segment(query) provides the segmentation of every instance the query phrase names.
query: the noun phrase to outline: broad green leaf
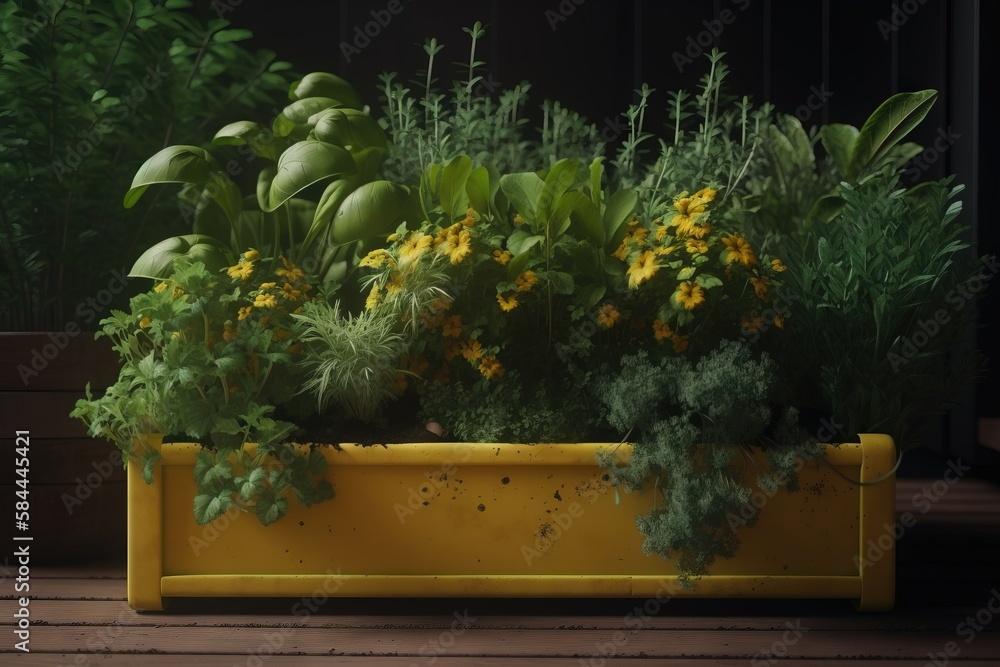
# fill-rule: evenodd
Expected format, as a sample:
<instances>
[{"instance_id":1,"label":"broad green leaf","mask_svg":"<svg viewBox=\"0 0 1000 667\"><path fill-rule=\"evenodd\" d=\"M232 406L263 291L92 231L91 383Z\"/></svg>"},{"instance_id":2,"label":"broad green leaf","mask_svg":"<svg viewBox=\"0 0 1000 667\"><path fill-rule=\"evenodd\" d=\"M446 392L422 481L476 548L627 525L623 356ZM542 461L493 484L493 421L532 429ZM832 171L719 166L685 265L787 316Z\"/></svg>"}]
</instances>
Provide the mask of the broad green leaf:
<instances>
[{"instance_id":1,"label":"broad green leaf","mask_svg":"<svg viewBox=\"0 0 1000 667\"><path fill-rule=\"evenodd\" d=\"M449 221L455 219L464 214L468 204L468 199L465 193L466 183L473 169L473 162L467 155L458 155L446 162L442 171L439 192L440 204Z\"/></svg>"},{"instance_id":2,"label":"broad green leaf","mask_svg":"<svg viewBox=\"0 0 1000 667\"><path fill-rule=\"evenodd\" d=\"M337 180L329 184L323 193L316 208L311 226L299 249L298 254L300 258L305 256L315 240L327 231L330 223L345 200L357 187L357 180L353 177Z\"/></svg>"},{"instance_id":3,"label":"broad green leaf","mask_svg":"<svg viewBox=\"0 0 1000 667\"><path fill-rule=\"evenodd\" d=\"M363 184L347 196L333 219L330 238L336 243L347 243L368 237L384 236L397 226L399 217L407 206L409 191L406 187L384 180Z\"/></svg>"},{"instance_id":4,"label":"broad green leaf","mask_svg":"<svg viewBox=\"0 0 1000 667\"><path fill-rule=\"evenodd\" d=\"M251 38L253 35L252 31L245 29L227 29L216 32L212 37L213 41L220 43L225 43L241 41Z\"/></svg>"},{"instance_id":5,"label":"broad green leaf","mask_svg":"<svg viewBox=\"0 0 1000 667\"><path fill-rule=\"evenodd\" d=\"M279 159L276 174L271 184L266 211L272 211L297 193L315 183L332 177L356 172L356 165L350 154L342 148L319 141L303 141L295 144L286 150Z\"/></svg>"},{"instance_id":6,"label":"broad green leaf","mask_svg":"<svg viewBox=\"0 0 1000 667\"><path fill-rule=\"evenodd\" d=\"M466 194L473 209L481 214L489 215L491 211L490 203L494 192L492 188L496 185L491 178L491 174L486 166L481 166L471 171L466 184Z\"/></svg>"},{"instance_id":7,"label":"broad green leaf","mask_svg":"<svg viewBox=\"0 0 1000 667\"><path fill-rule=\"evenodd\" d=\"M570 216L579 201L585 201L589 202L589 200L583 192L578 190L574 190L563 194L552 209L548 217L548 224L550 228L551 240L559 238L569 227L571 223Z\"/></svg>"},{"instance_id":8,"label":"broad green leaf","mask_svg":"<svg viewBox=\"0 0 1000 667\"><path fill-rule=\"evenodd\" d=\"M263 211L267 209L271 187L273 181L277 172L277 166L272 164L266 164L258 174L256 189L256 197L259 208Z\"/></svg>"},{"instance_id":9,"label":"broad green leaf","mask_svg":"<svg viewBox=\"0 0 1000 667\"><path fill-rule=\"evenodd\" d=\"M574 289L574 280L571 274L563 272L553 271L548 274L548 278L552 285L555 293L567 295L573 293Z\"/></svg>"},{"instance_id":10,"label":"broad green leaf","mask_svg":"<svg viewBox=\"0 0 1000 667\"><path fill-rule=\"evenodd\" d=\"M312 129L312 122L320 117L320 112L329 109L343 107L342 103L338 100L325 97L309 97L295 102L285 107L281 114L276 117L272 125L274 133L281 138L291 135L298 127L300 133Z\"/></svg>"},{"instance_id":11,"label":"broad green leaf","mask_svg":"<svg viewBox=\"0 0 1000 667\"><path fill-rule=\"evenodd\" d=\"M529 249L522 254L514 256L508 264L507 269L508 280L514 281L528 266L534 256L532 250L533 246L529 246Z\"/></svg>"},{"instance_id":12,"label":"broad green leaf","mask_svg":"<svg viewBox=\"0 0 1000 667\"><path fill-rule=\"evenodd\" d=\"M544 181L536 174L532 172L503 175L500 180L500 187L506 197L514 207L515 211L528 221L534 223L538 221L537 208L537 203L544 188Z\"/></svg>"},{"instance_id":13,"label":"broad green leaf","mask_svg":"<svg viewBox=\"0 0 1000 667\"><path fill-rule=\"evenodd\" d=\"M694 267L685 267L680 270L677 275L677 280L687 280L691 278L695 274L696 270Z\"/></svg>"},{"instance_id":14,"label":"broad green leaf","mask_svg":"<svg viewBox=\"0 0 1000 667\"><path fill-rule=\"evenodd\" d=\"M924 119L939 95L934 89L912 93L900 93L889 98L873 113L861 128L851 155L847 176L852 179L856 178L870 165L877 162L887 151L903 139Z\"/></svg>"},{"instance_id":15,"label":"broad green leaf","mask_svg":"<svg viewBox=\"0 0 1000 667\"><path fill-rule=\"evenodd\" d=\"M590 175L590 182L591 196L593 203L599 212L602 207L602 183L604 170L603 165L604 157L597 157L591 164L589 169Z\"/></svg>"},{"instance_id":16,"label":"broad green leaf","mask_svg":"<svg viewBox=\"0 0 1000 667\"><path fill-rule=\"evenodd\" d=\"M207 151L196 146L178 145L164 148L152 156L140 167L133 180L131 187L124 197L124 208L132 208L151 184L173 183L202 184L208 180L211 173L221 171L217 162Z\"/></svg>"},{"instance_id":17,"label":"broad green leaf","mask_svg":"<svg viewBox=\"0 0 1000 667\"><path fill-rule=\"evenodd\" d=\"M832 157L837 168L842 176L846 174L850 167L850 161L859 132L857 128L844 124L829 124L820 128L820 138L827 153Z\"/></svg>"},{"instance_id":18,"label":"broad green leaf","mask_svg":"<svg viewBox=\"0 0 1000 667\"><path fill-rule=\"evenodd\" d=\"M310 97L325 97L338 100L348 107L361 110L363 104L359 95L347 81L333 74L322 72L314 72L307 75L302 79L291 84L289 96L292 100L298 100Z\"/></svg>"},{"instance_id":19,"label":"broad green leaf","mask_svg":"<svg viewBox=\"0 0 1000 667\"><path fill-rule=\"evenodd\" d=\"M794 116L783 114L778 114L776 121L781 133L787 138L790 151L789 157L794 165L798 168L807 168L812 167L814 160L814 151L809 137L798 118Z\"/></svg>"},{"instance_id":20,"label":"broad green leaf","mask_svg":"<svg viewBox=\"0 0 1000 667\"><path fill-rule=\"evenodd\" d=\"M695 282L702 287L706 289L722 286L723 284L722 280L715 276L710 274L702 274L696 277Z\"/></svg>"},{"instance_id":21,"label":"broad green leaf","mask_svg":"<svg viewBox=\"0 0 1000 667\"><path fill-rule=\"evenodd\" d=\"M388 144L385 134L378 122L363 112L347 108L328 108L310 117L307 122L312 128L313 136L318 140L340 146L354 153L369 147L387 148Z\"/></svg>"},{"instance_id":22,"label":"broad green leaf","mask_svg":"<svg viewBox=\"0 0 1000 667\"><path fill-rule=\"evenodd\" d=\"M828 223L835 219L845 207L846 203L842 198L835 194L820 197L814 204L807 218L818 220L824 223Z\"/></svg>"},{"instance_id":23,"label":"broad green leaf","mask_svg":"<svg viewBox=\"0 0 1000 667\"><path fill-rule=\"evenodd\" d=\"M224 145L229 146L248 145L258 157L263 157L273 161L277 161L279 150L273 140L273 134L269 132L265 133L259 124L249 121L239 121L226 125L217 132L212 141L214 145Z\"/></svg>"},{"instance_id":24,"label":"broad green leaf","mask_svg":"<svg viewBox=\"0 0 1000 667\"><path fill-rule=\"evenodd\" d=\"M544 244L545 240L545 236L533 234L530 230L518 229L512 233L507 242L507 248L513 255L517 256L527 252L534 246Z\"/></svg>"},{"instance_id":25,"label":"broad green leaf","mask_svg":"<svg viewBox=\"0 0 1000 667\"><path fill-rule=\"evenodd\" d=\"M216 272L235 263L228 245L217 239L202 235L192 234L169 238L156 244L145 251L136 262L129 273L129 277L143 277L153 279L165 279L171 274L174 260L182 256L189 258L193 261L202 262L210 272Z\"/></svg>"},{"instance_id":26,"label":"broad green leaf","mask_svg":"<svg viewBox=\"0 0 1000 667\"><path fill-rule=\"evenodd\" d=\"M603 248L606 242L604 225L598 207L590 200L584 197L575 202L575 206L571 215L571 220L577 237L587 240L596 246Z\"/></svg>"},{"instance_id":27,"label":"broad green leaf","mask_svg":"<svg viewBox=\"0 0 1000 667\"><path fill-rule=\"evenodd\" d=\"M635 209L638 198L636 193L629 189L622 189L612 194L608 199L603 216L603 221L605 232L605 238L609 244L618 244L625 233L623 226Z\"/></svg>"},{"instance_id":28,"label":"broad green leaf","mask_svg":"<svg viewBox=\"0 0 1000 667\"><path fill-rule=\"evenodd\" d=\"M580 297L583 303L583 306L588 309L595 307L604 297L606 293L606 286L602 285L593 285L580 290Z\"/></svg>"},{"instance_id":29,"label":"broad green leaf","mask_svg":"<svg viewBox=\"0 0 1000 667\"><path fill-rule=\"evenodd\" d=\"M536 215L539 222L551 222L553 209L556 203L575 182L577 172L580 166L578 162L569 157L558 162L549 169L544 181L544 186L536 201Z\"/></svg>"}]
</instances>

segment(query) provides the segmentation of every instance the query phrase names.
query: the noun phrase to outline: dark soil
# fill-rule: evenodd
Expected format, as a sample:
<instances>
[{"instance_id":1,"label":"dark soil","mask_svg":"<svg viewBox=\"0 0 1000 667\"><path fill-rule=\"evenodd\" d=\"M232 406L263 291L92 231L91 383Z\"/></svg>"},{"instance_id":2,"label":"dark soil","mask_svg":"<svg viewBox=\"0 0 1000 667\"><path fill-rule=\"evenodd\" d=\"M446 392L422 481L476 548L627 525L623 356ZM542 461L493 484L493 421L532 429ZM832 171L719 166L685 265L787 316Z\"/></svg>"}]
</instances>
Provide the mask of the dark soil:
<instances>
[{"instance_id":1,"label":"dark soil","mask_svg":"<svg viewBox=\"0 0 1000 667\"><path fill-rule=\"evenodd\" d=\"M341 444L350 443L368 446L405 443L447 442L449 438L440 436L426 429L425 424L417 418L416 405L408 405L405 397L392 405L381 420L369 423L321 415L317 415L304 420L294 420L301 428L288 439L293 442L312 444Z\"/></svg>"}]
</instances>

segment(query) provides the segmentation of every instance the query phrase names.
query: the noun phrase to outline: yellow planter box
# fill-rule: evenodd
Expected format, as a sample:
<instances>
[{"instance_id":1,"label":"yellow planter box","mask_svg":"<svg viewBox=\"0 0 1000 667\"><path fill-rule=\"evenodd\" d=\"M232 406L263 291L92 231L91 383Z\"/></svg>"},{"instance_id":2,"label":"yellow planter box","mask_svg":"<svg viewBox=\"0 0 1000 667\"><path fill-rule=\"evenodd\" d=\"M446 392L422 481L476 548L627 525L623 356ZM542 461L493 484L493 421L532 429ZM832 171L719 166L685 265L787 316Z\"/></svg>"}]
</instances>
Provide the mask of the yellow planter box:
<instances>
[{"instance_id":1,"label":"yellow planter box","mask_svg":"<svg viewBox=\"0 0 1000 667\"><path fill-rule=\"evenodd\" d=\"M743 518L760 511L754 527L739 528L742 544L734 559L721 559L690 589L680 588L672 561L644 555L634 517L652 508L652 492L616 495L594 457L600 444L417 444L323 447L337 498L306 509L292 500L286 517L266 528L253 515L234 510L204 527L193 519L195 444L163 444L153 435L145 443L161 450L153 485L144 484L135 465L128 470L128 601L136 610L162 610L165 597L305 597L319 594L353 597L789 597L850 598L860 610L888 610L894 602L894 478L861 487L843 478L871 482L889 474L896 459L892 439L883 435L861 435L861 443L827 446L826 462L803 463L799 492L756 493Z\"/></svg>"}]
</instances>

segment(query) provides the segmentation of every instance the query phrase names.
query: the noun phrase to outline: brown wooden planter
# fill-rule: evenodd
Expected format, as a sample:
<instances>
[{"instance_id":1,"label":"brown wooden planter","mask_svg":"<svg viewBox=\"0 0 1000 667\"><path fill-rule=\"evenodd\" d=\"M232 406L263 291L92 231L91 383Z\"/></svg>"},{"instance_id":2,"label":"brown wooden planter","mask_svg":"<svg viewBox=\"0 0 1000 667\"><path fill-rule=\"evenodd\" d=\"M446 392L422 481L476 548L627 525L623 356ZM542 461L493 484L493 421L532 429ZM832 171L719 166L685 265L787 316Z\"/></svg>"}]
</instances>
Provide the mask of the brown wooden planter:
<instances>
[{"instance_id":1,"label":"brown wooden planter","mask_svg":"<svg viewBox=\"0 0 1000 667\"><path fill-rule=\"evenodd\" d=\"M96 394L116 380L118 361L107 338L95 341L93 332L15 333L0 332L0 449L3 460L0 464L0 505L13 513L19 476L15 469L15 443L17 431L29 431L29 529L17 534L31 536L32 563L65 563L121 557L125 553L126 519L126 483L120 455L111 443L88 438L83 423L68 416L78 398L82 398L88 380ZM10 519L4 522L4 532L15 530Z\"/></svg>"}]
</instances>

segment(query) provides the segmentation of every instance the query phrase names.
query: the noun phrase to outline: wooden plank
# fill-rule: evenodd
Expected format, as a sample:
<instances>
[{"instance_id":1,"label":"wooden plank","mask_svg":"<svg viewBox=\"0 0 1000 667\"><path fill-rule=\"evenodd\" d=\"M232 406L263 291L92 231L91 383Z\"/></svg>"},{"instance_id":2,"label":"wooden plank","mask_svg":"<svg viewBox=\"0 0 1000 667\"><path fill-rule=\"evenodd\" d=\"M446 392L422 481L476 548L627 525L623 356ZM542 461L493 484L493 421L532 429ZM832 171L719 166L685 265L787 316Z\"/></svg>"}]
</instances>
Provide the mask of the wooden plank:
<instances>
[{"instance_id":1,"label":"wooden plank","mask_svg":"<svg viewBox=\"0 0 1000 667\"><path fill-rule=\"evenodd\" d=\"M0 391L0 422L11 432L18 430L28 430L33 441L41 439L71 439L87 437L87 430L82 420L70 418L69 414L74 409L76 401L84 397L83 389L63 391Z\"/></svg>"},{"instance_id":2,"label":"wooden plank","mask_svg":"<svg viewBox=\"0 0 1000 667\"><path fill-rule=\"evenodd\" d=\"M0 332L0 390L82 390L89 381L96 390L112 384L118 376L118 357L107 338L95 340L93 332L77 332L74 336L62 332L40 333L18 333Z\"/></svg>"},{"instance_id":3,"label":"wooden plank","mask_svg":"<svg viewBox=\"0 0 1000 667\"><path fill-rule=\"evenodd\" d=\"M85 600L126 600L126 580L100 579L32 579L31 584L30 595L33 600L56 599ZM16 598L11 587L4 587L0 596L0 600L10 600Z\"/></svg>"},{"instance_id":4,"label":"wooden plank","mask_svg":"<svg viewBox=\"0 0 1000 667\"><path fill-rule=\"evenodd\" d=\"M385 614L352 614L349 608L355 601L328 602L310 616L296 616L287 611L295 602L282 600L261 606L254 602L242 605L244 613L219 613L226 607L200 604L199 613L176 613L171 609L162 614L140 614L130 609L124 601L34 600L30 606L33 622L47 625L193 627L245 627L268 628L285 627L381 629L447 629L455 619L447 613L398 614L391 609ZM957 619L976 613L978 609L970 607L961 609L937 609L932 613L897 613L875 616L853 613L836 616L802 616L802 623L813 630L872 632L900 632L913 631L946 633L954 630ZM694 630L771 631L787 629L786 623L796 621L796 616L775 616L687 615L685 606L679 604L668 611L642 618L645 628L661 630ZM615 630L629 630L631 625L624 615L579 616L570 614L550 615L483 615L474 606L469 610L477 619L471 627L482 629ZM16 600L2 600L0 604L0 626L16 624L13 614L17 607ZM1000 632L1000 627L987 626L985 632ZM283 607L287 613L273 613L272 609ZM347 613L338 613L339 607L348 607Z\"/></svg>"},{"instance_id":5,"label":"wooden plank","mask_svg":"<svg viewBox=\"0 0 1000 667\"><path fill-rule=\"evenodd\" d=\"M421 656L417 661L412 657L399 657L378 655L337 657L335 661L331 657L309 656L267 655L265 664L269 667L324 667L333 664L343 667L411 667L415 664L433 664L439 667L577 667L589 664L577 658L510 657L475 657ZM147 654L141 656L129 655L102 654L91 662L102 665L131 667L138 664L154 667L176 667L179 656ZM658 659L655 667L747 667L747 660L742 658L711 658L705 659L684 657L677 659ZM17 656L17 663L42 667L65 667L74 663L81 655L76 653L48 654L34 653ZM182 664L186 667L217 667L221 664L242 664L248 659L247 653L233 654L214 654L210 656L184 655ZM608 658L606 662L594 661L594 665L600 664L606 667L650 667L652 661L644 659L622 659ZM850 660L851 667L887 667L884 660ZM796 667L830 667L831 660L800 660L795 662ZM926 660L894 660L888 667L924 667ZM996 667L996 662L991 660L960 661L961 667Z\"/></svg>"},{"instance_id":6,"label":"wooden plank","mask_svg":"<svg viewBox=\"0 0 1000 667\"><path fill-rule=\"evenodd\" d=\"M101 652L149 652L182 654L263 654L276 652L326 656L359 655L391 655L420 657L447 643L452 646L439 652L454 656L477 656L490 655L577 658L606 651L605 655L624 657L741 657L749 659L774 645L785 646L787 659L851 659L875 656L894 659L922 659L960 638L953 632L942 633L918 632L880 633L804 630L795 643L788 642L788 630L750 632L649 630L621 632L563 629L557 631L543 630L467 629L457 619L455 629L397 629L388 634L385 629L285 628L261 632L260 628L191 627L180 633L173 627L121 627L37 626L32 629L32 649L45 652L71 652L84 649ZM973 642L961 645L961 659L1000 659L1000 633L979 633Z\"/></svg>"}]
</instances>

